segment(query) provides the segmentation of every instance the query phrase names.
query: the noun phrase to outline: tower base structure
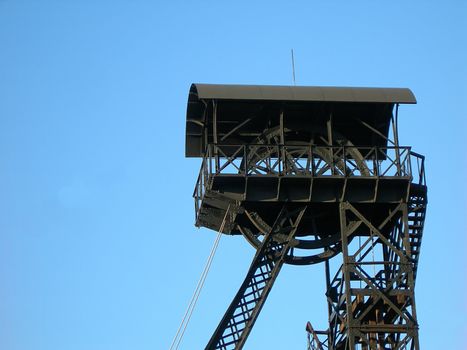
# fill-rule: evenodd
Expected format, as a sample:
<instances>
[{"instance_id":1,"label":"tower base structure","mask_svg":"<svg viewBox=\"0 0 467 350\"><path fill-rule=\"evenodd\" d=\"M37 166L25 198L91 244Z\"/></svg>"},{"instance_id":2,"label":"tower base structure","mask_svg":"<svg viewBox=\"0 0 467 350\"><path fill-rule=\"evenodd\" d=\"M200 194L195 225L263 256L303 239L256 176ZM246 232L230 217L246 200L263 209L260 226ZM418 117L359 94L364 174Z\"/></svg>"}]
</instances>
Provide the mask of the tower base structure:
<instances>
[{"instance_id":1,"label":"tower base structure","mask_svg":"<svg viewBox=\"0 0 467 350\"><path fill-rule=\"evenodd\" d=\"M414 293L416 272L417 252L421 239L420 227L424 217L426 201L414 199L408 203L400 203L389 210L386 217L377 221L362 214L363 207L346 202L340 203L340 217L342 248L342 263L332 279L329 278L329 263L325 263L328 281L327 296L329 308L329 327L326 347L337 350L352 349L372 350L387 349L408 349L419 350L418 327ZM360 226L359 230L352 233L348 230L356 224Z\"/></svg>"}]
</instances>

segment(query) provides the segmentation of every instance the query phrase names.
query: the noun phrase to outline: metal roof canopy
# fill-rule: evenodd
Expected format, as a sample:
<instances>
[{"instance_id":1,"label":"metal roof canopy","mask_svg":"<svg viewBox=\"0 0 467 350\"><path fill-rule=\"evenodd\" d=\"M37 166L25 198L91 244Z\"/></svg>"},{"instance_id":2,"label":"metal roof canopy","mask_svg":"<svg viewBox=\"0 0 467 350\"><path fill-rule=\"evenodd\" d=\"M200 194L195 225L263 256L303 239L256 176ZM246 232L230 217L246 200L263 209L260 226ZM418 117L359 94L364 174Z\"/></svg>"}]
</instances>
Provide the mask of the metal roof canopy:
<instances>
[{"instance_id":1,"label":"metal roof canopy","mask_svg":"<svg viewBox=\"0 0 467 350\"><path fill-rule=\"evenodd\" d=\"M339 111L341 120L345 114L363 116L366 122L374 121L376 128L383 134L387 134L394 104L416 104L416 99L411 90L406 88L378 88L356 87L331 87L236 85L206 84L192 84L190 90L188 101L186 128L186 157L201 157L205 146L203 142L203 129L207 129L208 125L212 119L212 108L208 102L213 101L225 104L224 115L231 119L233 116L229 109L234 110L235 118L245 119L254 112L258 110L257 106L284 104L291 105L294 109L301 108L305 111L319 104L319 108L328 107ZM222 114L219 112L218 118L222 118ZM349 127L347 120L345 128Z\"/></svg>"},{"instance_id":2,"label":"metal roof canopy","mask_svg":"<svg viewBox=\"0 0 467 350\"><path fill-rule=\"evenodd\" d=\"M272 86L250 85L233 85L211 84L192 84L190 93L196 93L199 99L222 99L245 100L265 100L288 101L308 101L331 102L366 102L389 103L401 103L412 104L416 103L416 99L410 89L404 88L378 88L356 87L328 87L306 86Z\"/></svg>"}]
</instances>

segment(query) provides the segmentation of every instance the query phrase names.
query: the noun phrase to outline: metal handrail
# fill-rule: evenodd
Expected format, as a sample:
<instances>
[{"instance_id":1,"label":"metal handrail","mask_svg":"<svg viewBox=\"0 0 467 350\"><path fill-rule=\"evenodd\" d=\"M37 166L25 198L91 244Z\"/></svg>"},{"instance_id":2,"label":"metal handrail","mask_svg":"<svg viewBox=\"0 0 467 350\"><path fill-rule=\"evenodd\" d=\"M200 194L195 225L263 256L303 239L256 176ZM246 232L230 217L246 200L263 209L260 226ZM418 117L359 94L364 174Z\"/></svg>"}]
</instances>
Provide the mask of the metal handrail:
<instances>
[{"instance_id":1,"label":"metal handrail","mask_svg":"<svg viewBox=\"0 0 467 350\"><path fill-rule=\"evenodd\" d=\"M260 144L238 145L218 145L210 144L205 155L206 162L215 170L209 173L218 175L224 174L259 175L275 174L284 175L304 175L321 176L325 175L346 176L392 176L407 177L411 176L410 156L412 156L410 147L397 147L393 146L383 147L337 146L285 145L270 145ZM355 154L361 156L356 158Z\"/></svg>"},{"instance_id":2,"label":"metal handrail","mask_svg":"<svg viewBox=\"0 0 467 350\"><path fill-rule=\"evenodd\" d=\"M404 146L386 146L382 147L350 146L283 145L261 144L208 144L203 158L194 193L196 212L200 209L200 203L209 184L214 176L223 175L236 175L245 177L254 176L295 176L320 177L362 177L381 178L398 177L405 178L416 184L426 185L425 173L424 156L412 151L410 147Z\"/></svg>"},{"instance_id":3,"label":"metal handrail","mask_svg":"<svg viewBox=\"0 0 467 350\"><path fill-rule=\"evenodd\" d=\"M418 175L418 184L426 186L426 182L425 165L425 156L422 155L418 153L411 151L410 154L411 157L416 158L417 169Z\"/></svg>"}]
</instances>

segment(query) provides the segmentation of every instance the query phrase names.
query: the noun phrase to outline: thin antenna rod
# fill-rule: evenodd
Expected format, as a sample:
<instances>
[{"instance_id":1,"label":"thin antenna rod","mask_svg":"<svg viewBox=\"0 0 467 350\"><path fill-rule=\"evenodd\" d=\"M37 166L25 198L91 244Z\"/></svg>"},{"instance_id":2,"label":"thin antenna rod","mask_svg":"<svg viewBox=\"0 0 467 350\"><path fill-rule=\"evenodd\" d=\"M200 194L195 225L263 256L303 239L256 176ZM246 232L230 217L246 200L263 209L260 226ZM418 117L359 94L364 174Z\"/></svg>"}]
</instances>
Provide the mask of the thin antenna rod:
<instances>
[{"instance_id":1,"label":"thin antenna rod","mask_svg":"<svg viewBox=\"0 0 467 350\"><path fill-rule=\"evenodd\" d=\"M294 86L296 85L295 72L294 56L294 52L292 48L291 50L291 54L292 64L293 82Z\"/></svg>"}]
</instances>

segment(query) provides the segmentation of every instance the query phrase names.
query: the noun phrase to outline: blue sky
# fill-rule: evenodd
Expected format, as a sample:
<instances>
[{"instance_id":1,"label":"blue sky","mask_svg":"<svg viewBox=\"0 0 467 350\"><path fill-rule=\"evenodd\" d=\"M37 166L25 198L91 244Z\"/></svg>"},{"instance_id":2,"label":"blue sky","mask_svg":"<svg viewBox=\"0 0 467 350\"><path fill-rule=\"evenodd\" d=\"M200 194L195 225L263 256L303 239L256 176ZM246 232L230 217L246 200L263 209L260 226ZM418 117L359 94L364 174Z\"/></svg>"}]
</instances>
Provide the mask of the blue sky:
<instances>
[{"instance_id":1,"label":"blue sky","mask_svg":"<svg viewBox=\"0 0 467 350\"><path fill-rule=\"evenodd\" d=\"M299 1L291 2L267 1L50 1L0 0L0 348L11 350L71 350L168 349L207 258L216 233L195 228L192 195L200 161L184 158L185 107L191 82L255 84L292 84L290 49L294 49L298 85L411 87L419 104L400 108L400 143L413 146L415 151L426 155L430 200L417 280L416 298L422 349L465 349L467 268L466 249L467 91L467 3L463 1ZM326 326L323 266L284 268L244 349L305 349L305 324L309 319L318 329ZM254 252L241 237L224 237L182 345L183 350L203 348L240 284Z\"/></svg>"}]
</instances>

